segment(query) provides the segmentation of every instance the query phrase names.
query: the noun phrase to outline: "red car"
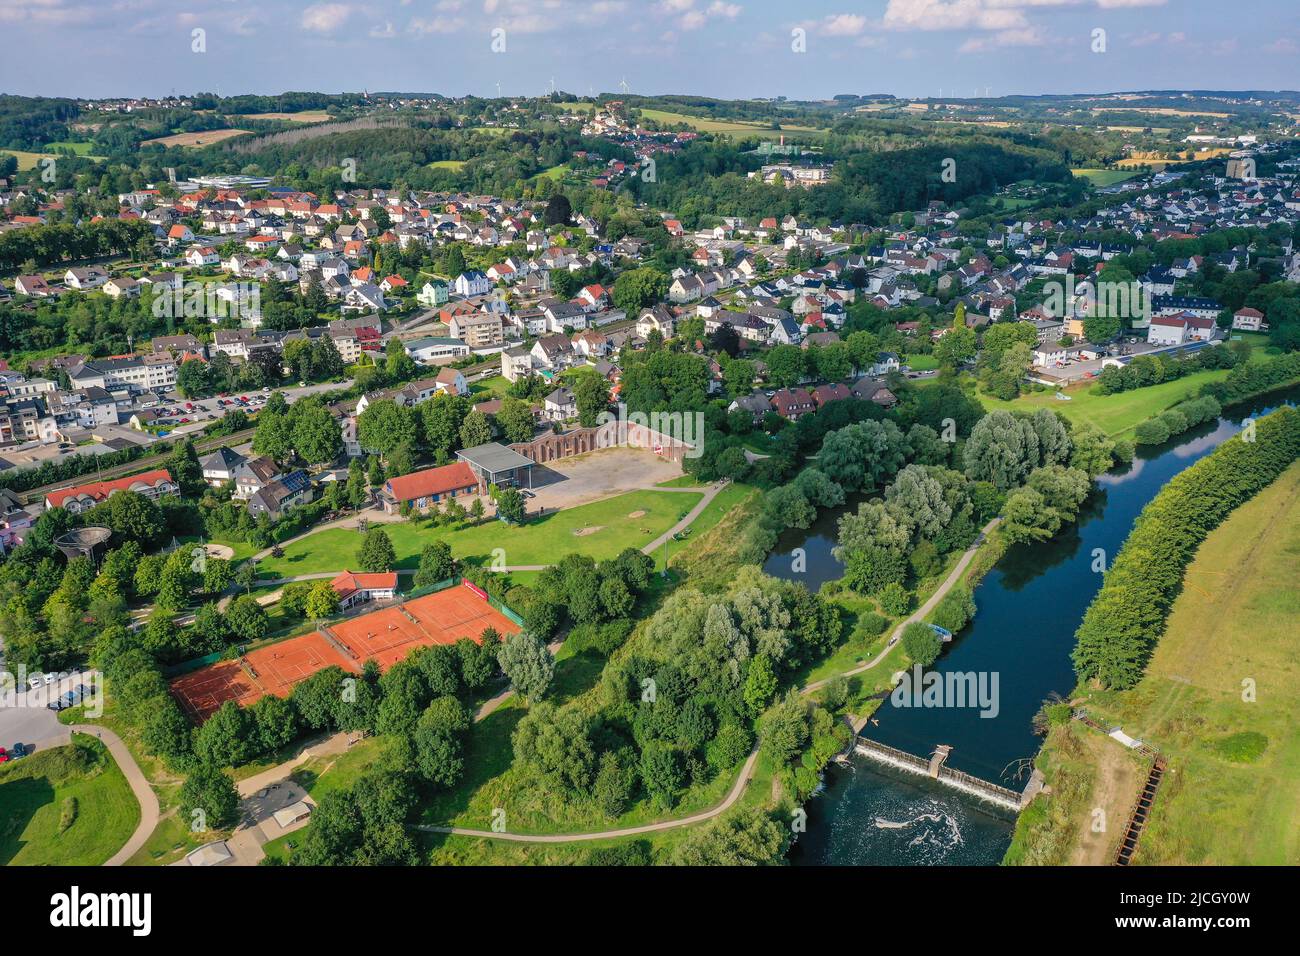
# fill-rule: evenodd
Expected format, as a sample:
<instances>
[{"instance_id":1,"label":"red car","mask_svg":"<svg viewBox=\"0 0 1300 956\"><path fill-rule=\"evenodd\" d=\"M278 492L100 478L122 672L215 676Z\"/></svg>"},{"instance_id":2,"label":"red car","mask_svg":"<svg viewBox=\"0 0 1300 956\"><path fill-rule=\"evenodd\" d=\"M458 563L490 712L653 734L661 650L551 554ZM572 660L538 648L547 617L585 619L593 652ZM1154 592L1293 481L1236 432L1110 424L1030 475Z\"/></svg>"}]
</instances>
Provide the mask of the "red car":
<instances>
[{"instance_id":1,"label":"red car","mask_svg":"<svg viewBox=\"0 0 1300 956\"><path fill-rule=\"evenodd\" d=\"M7 762L11 759L6 749L0 746L0 763L4 763Z\"/></svg>"}]
</instances>

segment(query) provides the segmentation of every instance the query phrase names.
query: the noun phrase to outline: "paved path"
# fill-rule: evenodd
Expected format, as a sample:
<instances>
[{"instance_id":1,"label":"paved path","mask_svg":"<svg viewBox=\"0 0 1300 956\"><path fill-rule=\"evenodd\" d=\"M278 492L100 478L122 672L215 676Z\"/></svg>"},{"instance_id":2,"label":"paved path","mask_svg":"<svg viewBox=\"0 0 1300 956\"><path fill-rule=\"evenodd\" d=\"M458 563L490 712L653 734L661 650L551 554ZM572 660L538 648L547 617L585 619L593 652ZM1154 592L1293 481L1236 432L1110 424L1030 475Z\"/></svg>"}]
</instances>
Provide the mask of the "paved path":
<instances>
[{"instance_id":1,"label":"paved path","mask_svg":"<svg viewBox=\"0 0 1300 956\"><path fill-rule=\"evenodd\" d=\"M811 683L803 689L803 693L810 693L822 688L837 677L847 677L856 675L877 666L901 638L903 632L909 624L923 620L938 604L958 582L988 535L1000 522L1001 518L993 518L982 530L976 540L961 557L955 567L942 584L920 608L897 626L882 651L872 660L843 673Z\"/></svg>"},{"instance_id":2,"label":"paved path","mask_svg":"<svg viewBox=\"0 0 1300 956\"><path fill-rule=\"evenodd\" d=\"M735 804L750 781L758 754L758 744L756 744L727 798L711 810L685 818L635 827L588 833L543 835L500 833L457 827L418 826L423 831L529 843L567 843L627 837L690 825L717 817ZM873 660L836 676L849 676L861 673L877 666L897 643L905 626L926 616L958 582L987 536L1001 520L996 517L984 527L976 541L963 555L946 579L930 598L912 615L897 627L885 647ZM809 695L835 679L831 677L808 684L800 690L802 695Z\"/></svg>"},{"instance_id":3,"label":"paved path","mask_svg":"<svg viewBox=\"0 0 1300 956\"><path fill-rule=\"evenodd\" d=\"M604 831L576 834L534 835L506 833L499 833L456 827L440 827L421 825L415 828L423 831L519 842L540 843L567 843L619 838L683 827L710 820L722 814L737 802L748 785L759 754L757 744L747 759L736 782L727 796L720 804L706 811L687 817L634 827Z\"/></svg>"},{"instance_id":4,"label":"paved path","mask_svg":"<svg viewBox=\"0 0 1300 956\"><path fill-rule=\"evenodd\" d=\"M70 729L97 738L108 748L127 780L140 806L141 818L136 830L124 846L106 862L104 866L121 866L143 847L159 823L159 805L157 797L140 768L121 739L112 731L98 725L72 725Z\"/></svg>"}]
</instances>

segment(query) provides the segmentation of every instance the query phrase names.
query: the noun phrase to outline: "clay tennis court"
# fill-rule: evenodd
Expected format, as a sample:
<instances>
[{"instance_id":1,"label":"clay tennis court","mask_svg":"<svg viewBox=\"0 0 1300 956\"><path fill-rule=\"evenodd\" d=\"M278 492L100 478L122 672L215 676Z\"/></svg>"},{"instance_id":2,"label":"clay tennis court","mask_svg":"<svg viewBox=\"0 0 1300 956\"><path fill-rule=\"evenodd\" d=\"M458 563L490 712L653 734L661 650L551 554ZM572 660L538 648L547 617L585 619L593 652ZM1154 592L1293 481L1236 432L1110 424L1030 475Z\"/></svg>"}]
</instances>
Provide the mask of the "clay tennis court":
<instances>
[{"instance_id":1,"label":"clay tennis court","mask_svg":"<svg viewBox=\"0 0 1300 956\"><path fill-rule=\"evenodd\" d=\"M248 652L245 659L256 678L250 675L237 660L223 661L183 676L172 682L171 688L189 715L200 722L218 709L226 700L233 700L242 706L248 706L267 693L286 698L295 685L318 671L330 666L337 666L349 671L360 672L360 666L337 649L318 631Z\"/></svg>"},{"instance_id":2,"label":"clay tennis court","mask_svg":"<svg viewBox=\"0 0 1300 956\"><path fill-rule=\"evenodd\" d=\"M418 647L454 643L463 637L478 641L483 630L491 626L505 637L521 629L466 586L454 586L446 590L331 625L327 635L317 631L254 650L244 656L257 678L250 676L237 660L218 662L172 680L170 688L190 717L200 723L229 699L246 708L267 693L286 698L296 684L332 665L351 672L359 672L366 661L374 659L384 671Z\"/></svg>"}]
</instances>

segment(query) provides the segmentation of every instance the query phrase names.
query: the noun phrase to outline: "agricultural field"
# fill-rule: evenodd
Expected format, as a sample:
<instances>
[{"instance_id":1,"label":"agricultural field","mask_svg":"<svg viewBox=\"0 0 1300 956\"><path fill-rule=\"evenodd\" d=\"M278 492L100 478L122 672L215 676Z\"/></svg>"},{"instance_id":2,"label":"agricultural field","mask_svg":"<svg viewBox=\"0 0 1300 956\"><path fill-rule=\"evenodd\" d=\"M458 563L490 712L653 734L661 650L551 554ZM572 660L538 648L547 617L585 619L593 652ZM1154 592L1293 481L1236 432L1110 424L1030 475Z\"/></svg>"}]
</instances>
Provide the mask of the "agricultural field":
<instances>
[{"instance_id":1,"label":"agricultural field","mask_svg":"<svg viewBox=\"0 0 1300 956\"><path fill-rule=\"evenodd\" d=\"M100 866L121 848L131 836L140 820L140 807L121 770L101 742L79 735L73 744L42 751L0 766L0 805L4 811L0 819L0 865L27 865Z\"/></svg>"},{"instance_id":2,"label":"agricultural field","mask_svg":"<svg viewBox=\"0 0 1300 956\"><path fill-rule=\"evenodd\" d=\"M199 148L213 145L235 137L247 134L251 131L239 129L220 129L214 130L190 133L180 133L145 141L141 145L157 145L167 147L176 147Z\"/></svg>"},{"instance_id":3,"label":"agricultural field","mask_svg":"<svg viewBox=\"0 0 1300 956\"><path fill-rule=\"evenodd\" d=\"M334 118L325 110L306 110L298 112L281 112L246 114L233 114L231 118L235 120L245 119L250 120L281 120L299 123L316 123L329 121Z\"/></svg>"},{"instance_id":4,"label":"agricultural field","mask_svg":"<svg viewBox=\"0 0 1300 956\"><path fill-rule=\"evenodd\" d=\"M1162 786L1133 862L1150 865L1296 865L1300 860L1300 738L1295 707L1300 695L1300 668L1296 662L1296 624L1300 602L1294 583L1300 571L1300 466L1298 462L1255 498L1244 505L1206 539L1184 577L1184 586L1143 681L1132 691L1093 695L1087 709L1116 722L1169 757L1171 770Z\"/></svg>"},{"instance_id":5,"label":"agricultural field","mask_svg":"<svg viewBox=\"0 0 1300 956\"><path fill-rule=\"evenodd\" d=\"M655 109L641 109L641 115L646 119L669 125L684 124L700 132L727 135L745 136L764 134L779 135L780 133L800 135L813 138L825 136L828 130L815 127L782 124L780 131L771 128L769 124L754 121L736 120L718 120Z\"/></svg>"},{"instance_id":6,"label":"agricultural field","mask_svg":"<svg viewBox=\"0 0 1300 956\"><path fill-rule=\"evenodd\" d=\"M1074 176L1086 179L1095 186L1102 187L1122 182L1137 175L1137 170L1111 169L1075 169L1071 171Z\"/></svg>"}]
</instances>

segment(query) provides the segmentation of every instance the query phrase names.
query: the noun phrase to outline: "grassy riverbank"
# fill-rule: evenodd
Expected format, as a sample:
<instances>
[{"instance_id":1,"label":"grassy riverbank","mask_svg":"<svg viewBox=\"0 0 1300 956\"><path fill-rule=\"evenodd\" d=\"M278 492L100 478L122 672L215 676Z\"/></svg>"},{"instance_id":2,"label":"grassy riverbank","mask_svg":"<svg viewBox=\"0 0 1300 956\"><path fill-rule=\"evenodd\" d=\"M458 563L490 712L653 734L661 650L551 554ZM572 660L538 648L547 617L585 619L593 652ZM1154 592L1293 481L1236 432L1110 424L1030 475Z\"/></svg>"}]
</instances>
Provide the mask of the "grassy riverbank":
<instances>
[{"instance_id":1,"label":"grassy riverbank","mask_svg":"<svg viewBox=\"0 0 1300 956\"><path fill-rule=\"evenodd\" d=\"M1294 865L1300 861L1300 834L1293 823L1300 814L1300 737L1295 703L1300 699L1300 669L1295 668L1295 625L1300 605L1294 582L1300 567L1300 466L1298 462L1208 536L1184 576L1184 585L1143 681L1128 692L1090 692L1083 706L1103 724L1115 723L1168 756L1170 767L1133 862L1152 865ZM1135 758L1117 743L1079 726L1054 730L1039 758L1055 794L1021 816L1007 863L1068 862L1084 850L1088 819L1095 806L1122 806L1119 817L1108 813L1110 833L1122 826L1136 792L1136 782L1122 800L1105 800L1110 765ZM1096 740L1091 753L1080 751L1077 737L1086 732Z\"/></svg>"}]
</instances>

